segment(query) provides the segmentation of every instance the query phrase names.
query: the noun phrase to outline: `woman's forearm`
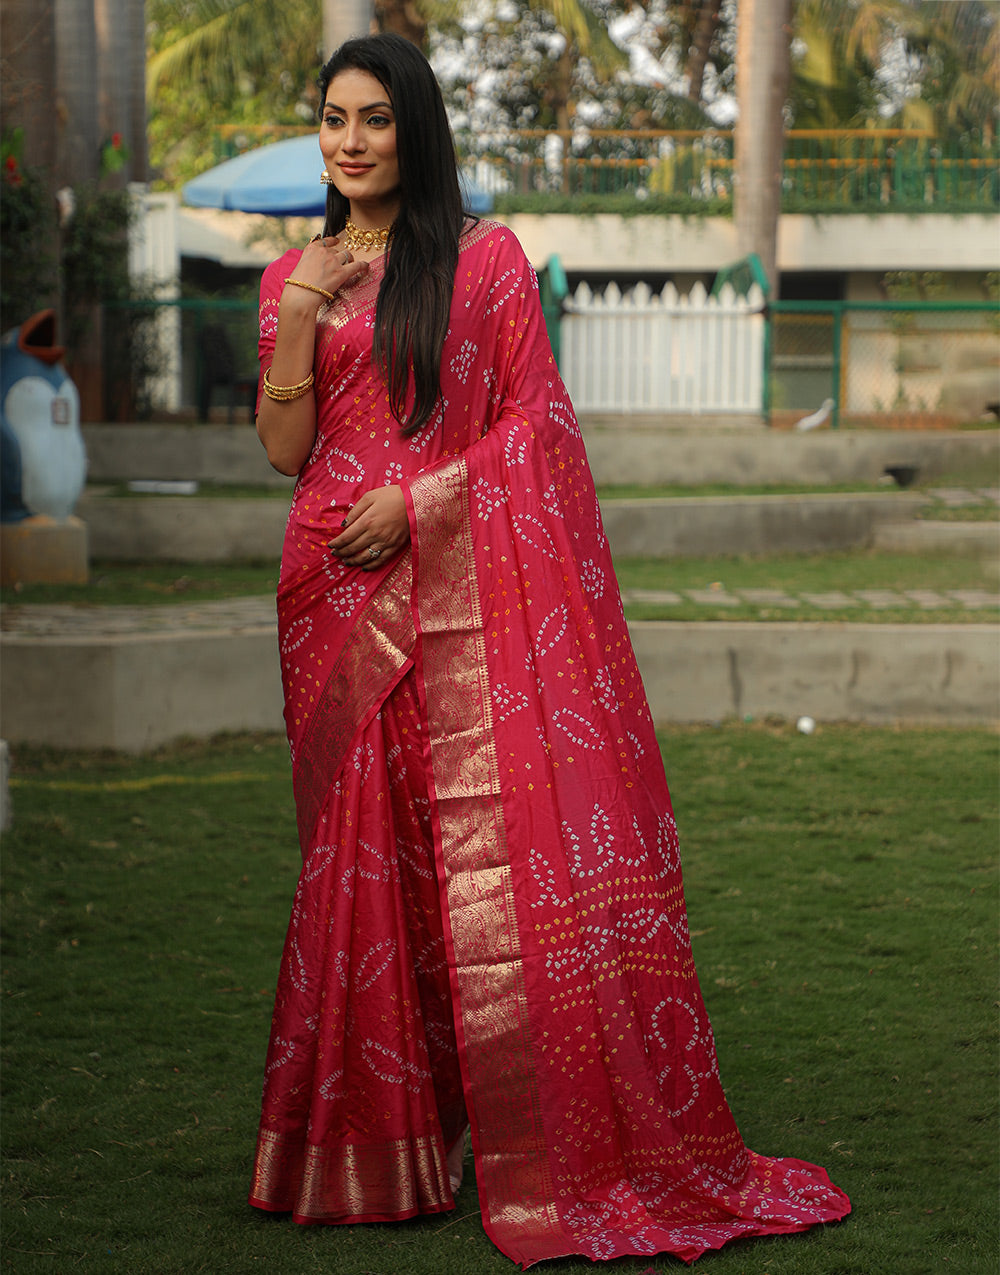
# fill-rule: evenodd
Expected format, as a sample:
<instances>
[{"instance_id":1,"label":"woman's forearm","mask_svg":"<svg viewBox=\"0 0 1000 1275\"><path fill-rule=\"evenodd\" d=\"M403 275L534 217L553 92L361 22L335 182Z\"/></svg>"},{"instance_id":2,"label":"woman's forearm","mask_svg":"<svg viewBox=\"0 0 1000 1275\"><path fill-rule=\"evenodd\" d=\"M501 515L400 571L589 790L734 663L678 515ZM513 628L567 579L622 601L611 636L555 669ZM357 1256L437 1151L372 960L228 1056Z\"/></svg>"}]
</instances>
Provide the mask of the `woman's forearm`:
<instances>
[{"instance_id":1,"label":"woman's forearm","mask_svg":"<svg viewBox=\"0 0 1000 1275\"><path fill-rule=\"evenodd\" d=\"M293 399L278 401L264 393L257 418L257 431L272 466L280 472L289 475L297 474L310 453L316 434L316 405L314 389L310 387L305 393ZM274 355L267 373L269 384L281 388L295 386L307 379L313 370L315 341L317 302L309 292L286 285L280 301Z\"/></svg>"},{"instance_id":2,"label":"woman's forearm","mask_svg":"<svg viewBox=\"0 0 1000 1275\"><path fill-rule=\"evenodd\" d=\"M266 375L271 386L282 388L298 386L309 377L314 367L317 313L324 300L332 297L345 282L369 269L367 261L355 261L351 253L340 248L338 238L329 237L312 240L304 250L292 278L286 281L280 297L274 354ZM316 404L314 387L299 396L277 400L264 393L257 419L257 431L272 466L281 473L293 476L299 472L310 454L316 435Z\"/></svg>"}]
</instances>

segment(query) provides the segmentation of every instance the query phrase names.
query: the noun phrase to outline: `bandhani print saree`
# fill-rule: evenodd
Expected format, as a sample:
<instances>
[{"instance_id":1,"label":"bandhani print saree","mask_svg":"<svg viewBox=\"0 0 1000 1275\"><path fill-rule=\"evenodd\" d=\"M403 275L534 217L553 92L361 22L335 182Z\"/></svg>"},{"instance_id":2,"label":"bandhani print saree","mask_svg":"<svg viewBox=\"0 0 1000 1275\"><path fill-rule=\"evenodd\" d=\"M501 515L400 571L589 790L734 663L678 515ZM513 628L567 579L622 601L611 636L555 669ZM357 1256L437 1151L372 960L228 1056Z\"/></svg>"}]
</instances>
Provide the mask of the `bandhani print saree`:
<instances>
[{"instance_id":1,"label":"bandhani print saree","mask_svg":"<svg viewBox=\"0 0 1000 1275\"><path fill-rule=\"evenodd\" d=\"M846 1216L850 1202L817 1165L756 1154L744 1145L725 1099L690 947L675 824L649 710L635 663L581 437L547 342L533 272L508 230L477 222L463 235L437 418L411 439L400 435L369 352L379 267L320 310L317 348L319 435L293 496L279 587L279 637L303 864L280 969L251 1202L308 1223L390 1220L453 1207L444 1155L470 1122L484 1226L498 1248L522 1266L571 1253L599 1259L670 1252L688 1262L736 1237L796 1231ZM412 545L376 573L343 568L325 549L345 510L368 488L399 483L406 497ZM268 269L262 285L262 366L268 366L278 294L296 259L291 253Z\"/></svg>"}]
</instances>

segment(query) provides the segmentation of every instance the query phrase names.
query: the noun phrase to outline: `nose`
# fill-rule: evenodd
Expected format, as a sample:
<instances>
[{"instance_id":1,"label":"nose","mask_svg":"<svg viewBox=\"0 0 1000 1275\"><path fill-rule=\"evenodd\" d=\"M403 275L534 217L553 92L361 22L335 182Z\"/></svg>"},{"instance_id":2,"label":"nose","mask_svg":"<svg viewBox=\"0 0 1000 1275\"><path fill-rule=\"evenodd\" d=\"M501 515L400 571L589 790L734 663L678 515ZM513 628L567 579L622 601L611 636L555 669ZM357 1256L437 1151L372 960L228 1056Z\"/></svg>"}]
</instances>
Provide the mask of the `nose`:
<instances>
[{"instance_id":1,"label":"nose","mask_svg":"<svg viewBox=\"0 0 1000 1275\"><path fill-rule=\"evenodd\" d=\"M348 122L344 137L343 146L343 150L353 153L360 151L364 149L364 140L361 125L359 120L355 119Z\"/></svg>"}]
</instances>

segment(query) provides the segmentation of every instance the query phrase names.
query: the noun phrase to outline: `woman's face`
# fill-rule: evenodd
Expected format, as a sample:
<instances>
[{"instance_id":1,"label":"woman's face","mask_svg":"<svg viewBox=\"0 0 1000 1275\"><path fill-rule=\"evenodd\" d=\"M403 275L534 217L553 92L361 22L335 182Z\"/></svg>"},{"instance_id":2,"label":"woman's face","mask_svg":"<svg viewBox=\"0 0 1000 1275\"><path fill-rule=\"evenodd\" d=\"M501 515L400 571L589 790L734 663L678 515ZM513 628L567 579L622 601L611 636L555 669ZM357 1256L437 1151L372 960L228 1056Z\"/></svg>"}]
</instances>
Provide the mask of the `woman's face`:
<instances>
[{"instance_id":1,"label":"woman's face","mask_svg":"<svg viewBox=\"0 0 1000 1275\"><path fill-rule=\"evenodd\" d=\"M352 219L360 225L379 226L390 224L397 216L400 200L400 185L394 110L386 89L374 76L356 69L347 69L336 75L327 89L320 132L320 146L327 169L338 191L350 201Z\"/></svg>"}]
</instances>

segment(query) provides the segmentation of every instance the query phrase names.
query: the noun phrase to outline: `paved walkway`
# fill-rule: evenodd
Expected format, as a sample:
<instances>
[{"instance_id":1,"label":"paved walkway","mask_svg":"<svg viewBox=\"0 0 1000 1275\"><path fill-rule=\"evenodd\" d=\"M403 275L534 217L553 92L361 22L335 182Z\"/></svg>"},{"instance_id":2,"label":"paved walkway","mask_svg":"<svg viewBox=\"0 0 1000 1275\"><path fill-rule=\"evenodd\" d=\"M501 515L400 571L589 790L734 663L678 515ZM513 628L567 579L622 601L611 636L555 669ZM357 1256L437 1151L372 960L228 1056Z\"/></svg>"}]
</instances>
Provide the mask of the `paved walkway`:
<instances>
[{"instance_id":1,"label":"paved walkway","mask_svg":"<svg viewBox=\"0 0 1000 1275\"><path fill-rule=\"evenodd\" d=\"M624 603L643 603L667 606L689 602L712 607L735 607L746 604L792 610L805 605L832 613L847 609L930 611L958 607L970 610L984 610L1000 607L1000 594L981 590L951 590L940 592L929 590L913 590L897 591L885 589L789 593L778 589L758 588L727 589L721 585L697 590L664 591L635 589L623 589Z\"/></svg>"},{"instance_id":2,"label":"paved walkway","mask_svg":"<svg viewBox=\"0 0 1000 1275\"><path fill-rule=\"evenodd\" d=\"M14 604L5 606L0 614L2 632L30 637L92 638L195 632L258 630L276 626L274 599L270 596L238 598L193 604L125 606ZM712 608L748 605L792 611L806 606L830 613L832 620L838 611L862 609L925 612L958 608L983 613L1000 608L1000 594L979 590L871 590L788 593L778 589L756 588L726 589L722 584L706 589L669 590L623 589L624 603L642 603L668 607L690 602Z\"/></svg>"},{"instance_id":3,"label":"paved walkway","mask_svg":"<svg viewBox=\"0 0 1000 1275\"><path fill-rule=\"evenodd\" d=\"M92 639L96 637L196 632L257 630L276 626L275 603L273 596L256 596L206 602L132 606L105 606L89 604L9 604L0 609L0 631L24 636ZM851 609L927 612L958 607L969 611L986 612L1000 607L1000 593L977 590L868 590L789 593L783 590L764 588L726 589L721 583L704 589L670 590L624 589L623 602L668 607L689 603L714 608L747 605L793 611L804 606L831 613ZM930 489L927 494L945 506L955 508L988 503L1000 505L1000 487Z\"/></svg>"},{"instance_id":4,"label":"paved walkway","mask_svg":"<svg viewBox=\"0 0 1000 1275\"><path fill-rule=\"evenodd\" d=\"M987 504L1000 505L1000 488L994 487L984 487L975 489L953 488L935 488L927 489L926 494L947 507L952 508L969 507L974 505Z\"/></svg>"},{"instance_id":5,"label":"paved walkway","mask_svg":"<svg viewBox=\"0 0 1000 1275\"><path fill-rule=\"evenodd\" d=\"M236 632L276 626L275 600L271 595L187 604L128 606L13 604L5 606L0 613L0 631L27 636L91 639L102 636L119 636L227 630Z\"/></svg>"}]
</instances>

